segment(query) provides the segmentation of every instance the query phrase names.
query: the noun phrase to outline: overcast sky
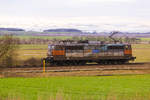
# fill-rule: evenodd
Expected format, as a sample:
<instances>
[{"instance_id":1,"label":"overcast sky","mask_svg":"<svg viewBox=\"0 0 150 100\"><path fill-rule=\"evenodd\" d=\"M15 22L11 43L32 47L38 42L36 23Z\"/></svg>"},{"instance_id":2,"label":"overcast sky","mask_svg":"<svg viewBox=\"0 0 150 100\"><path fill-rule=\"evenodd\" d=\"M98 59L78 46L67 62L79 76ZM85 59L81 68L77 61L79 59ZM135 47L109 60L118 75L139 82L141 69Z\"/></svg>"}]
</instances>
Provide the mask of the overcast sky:
<instances>
[{"instance_id":1,"label":"overcast sky","mask_svg":"<svg viewBox=\"0 0 150 100\"><path fill-rule=\"evenodd\" d=\"M49 28L57 28L61 27L68 28L77 28L85 30L109 31L115 30L126 31L138 31L145 32L150 31L150 0L0 0L0 27L13 27L24 28L30 30L41 30Z\"/></svg>"}]
</instances>

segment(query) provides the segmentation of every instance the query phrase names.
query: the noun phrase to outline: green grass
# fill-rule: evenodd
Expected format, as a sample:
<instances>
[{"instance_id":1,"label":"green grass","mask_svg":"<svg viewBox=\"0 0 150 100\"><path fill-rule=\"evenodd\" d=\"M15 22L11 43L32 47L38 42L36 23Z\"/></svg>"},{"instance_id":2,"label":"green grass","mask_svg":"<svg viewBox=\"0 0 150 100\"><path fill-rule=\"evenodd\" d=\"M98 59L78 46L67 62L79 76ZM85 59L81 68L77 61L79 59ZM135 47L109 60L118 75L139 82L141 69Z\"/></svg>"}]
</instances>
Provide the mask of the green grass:
<instances>
[{"instance_id":1,"label":"green grass","mask_svg":"<svg viewBox=\"0 0 150 100\"><path fill-rule=\"evenodd\" d=\"M112 100L149 100L150 90L149 83L150 85L150 75L135 75L131 76L111 76L91 77L60 77L40 78L1 78L0 81L0 98L4 99L8 98L12 98L17 97L21 99L19 100L52 100L51 97L55 98L62 98L58 100L110 100L110 99L107 98L114 98ZM143 99L139 99L139 97L141 98Z\"/></svg>"},{"instance_id":2,"label":"green grass","mask_svg":"<svg viewBox=\"0 0 150 100\"><path fill-rule=\"evenodd\" d=\"M150 38L139 38L143 41L150 41Z\"/></svg>"}]
</instances>

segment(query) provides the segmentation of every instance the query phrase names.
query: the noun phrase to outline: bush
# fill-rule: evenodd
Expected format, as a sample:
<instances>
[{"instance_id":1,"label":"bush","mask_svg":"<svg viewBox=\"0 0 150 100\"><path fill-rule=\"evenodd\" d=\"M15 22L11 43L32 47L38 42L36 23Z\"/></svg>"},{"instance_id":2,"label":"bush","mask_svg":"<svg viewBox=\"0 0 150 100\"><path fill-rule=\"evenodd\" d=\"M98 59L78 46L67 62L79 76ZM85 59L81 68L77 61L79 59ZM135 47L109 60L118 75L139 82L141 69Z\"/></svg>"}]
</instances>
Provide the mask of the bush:
<instances>
[{"instance_id":1,"label":"bush","mask_svg":"<svg viewBox=\"0 0 150 100\"><path fill-rule=\"evenodd\" d=\"M43 64L41 64L41 60L39 59L33 58L29 58L31 59L26 59L28 60L24 61L24 65L30 67L39 67Z\"/></svg>"}]
</instances>

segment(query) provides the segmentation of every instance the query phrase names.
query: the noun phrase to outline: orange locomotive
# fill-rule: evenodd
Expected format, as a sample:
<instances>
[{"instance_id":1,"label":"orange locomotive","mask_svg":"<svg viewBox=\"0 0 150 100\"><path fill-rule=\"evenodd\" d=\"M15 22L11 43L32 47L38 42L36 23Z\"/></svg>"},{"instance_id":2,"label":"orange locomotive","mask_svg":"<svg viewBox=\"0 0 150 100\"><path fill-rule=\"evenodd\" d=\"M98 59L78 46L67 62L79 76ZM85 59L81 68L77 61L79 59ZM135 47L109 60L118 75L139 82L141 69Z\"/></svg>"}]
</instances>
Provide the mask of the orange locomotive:
<instances>
[{"instance_id":1,"label":"orange locomotive","mask_svg":"<svg viewBox=\"0 0 150 100\"><path fill-rule=\"evenodd\" d=\"M137 58L132 56L132 49L130 44L110 44L92 43L89 42L85 43L78 43L80 42L75 43L71 42L72 43L57 44L53 45L49 45L48 54L47 58L45 60L51 64L54 65L83 65L89 62L95 62L99 64L123 64L129 62L130 60L134 60Z\"/></svg>"}]
</instances>

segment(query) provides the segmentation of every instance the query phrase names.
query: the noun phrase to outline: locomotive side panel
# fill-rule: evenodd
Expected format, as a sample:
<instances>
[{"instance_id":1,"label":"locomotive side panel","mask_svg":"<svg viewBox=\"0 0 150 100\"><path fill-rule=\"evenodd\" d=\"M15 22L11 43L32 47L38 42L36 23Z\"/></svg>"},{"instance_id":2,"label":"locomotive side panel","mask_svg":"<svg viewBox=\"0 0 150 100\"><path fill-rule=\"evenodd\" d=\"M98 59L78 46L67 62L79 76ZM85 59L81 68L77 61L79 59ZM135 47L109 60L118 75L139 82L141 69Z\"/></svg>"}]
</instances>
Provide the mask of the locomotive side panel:
<instances>
[{"instance_id":1,"label":"locomotive side panel","mask_svg":"<svg viewBox=\"0 0 150 100\"><path fill-rule=\"evenodd\" d=\"M55 56L64 56L65 55L65 51L63 50L52 50L52 55Z\"/></svg>"},{"instance_id":2,"label":"locomotive side panel","mask_svg":"<svg viewBox=\"0 0 150 100\"><path fill-rule=\"evenodd\" d=\"M72 57L70 58L79 57L83 57L83 46L66 46L65 48L66 52L64 53L66 53L66 57L68 58Z\"/></svg>"},{"instance_id":3,"label":"locomotive side panel","mask_svg":"<svg viewBox=\"0 0 150 100\"><path fill-rule=\"evenodd\" d=\"M84 50L84 57L91 57L92 55L92 50L88 49L89 50Z\"/></svg>"}]
</instances>

